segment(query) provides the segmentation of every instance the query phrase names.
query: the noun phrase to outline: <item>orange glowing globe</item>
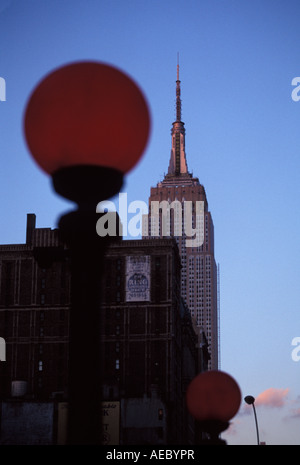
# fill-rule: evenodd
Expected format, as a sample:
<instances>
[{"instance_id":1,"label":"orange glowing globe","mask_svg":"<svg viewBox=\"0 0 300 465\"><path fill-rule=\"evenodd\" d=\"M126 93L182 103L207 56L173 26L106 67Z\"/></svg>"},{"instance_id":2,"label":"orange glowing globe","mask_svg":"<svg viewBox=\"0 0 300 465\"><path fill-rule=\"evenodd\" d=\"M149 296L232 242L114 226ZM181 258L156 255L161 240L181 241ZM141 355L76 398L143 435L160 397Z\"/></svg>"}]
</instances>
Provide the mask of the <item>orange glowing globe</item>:
<instances>
[{"instance_id":1,"label":"orange glowing globe","mask_svg":"<svg viewBox=\"0 0 300 465\"><path fill-rule=\"evenodd\" d=\"M207 371L196 376L189 385L186 394L187 407L192 416L199 421L207 421L216 420L222 422L227 422L238 412L241 401L241 392L239 387L235 380L229 375L221 371Z\"/></svg>"},{"instance_id":2,"label":"orange glowing globe","mask_svg":"<svg viewBox=\"0 0 300 465\"><path fill-rule=\"evenodd\" d=\"M148 107L144 95L137 85L128 75L112 66L103 63L86 61L69 64L55 70L45 77L37 86L30 97L25 111L24 124L25 135L29 150L40 167L49 174L66 167L77 165L91 165L112 168L125 173L133 168L143 153L147 144L150 128L150 119Z\"/></svg>"}]
</instances>

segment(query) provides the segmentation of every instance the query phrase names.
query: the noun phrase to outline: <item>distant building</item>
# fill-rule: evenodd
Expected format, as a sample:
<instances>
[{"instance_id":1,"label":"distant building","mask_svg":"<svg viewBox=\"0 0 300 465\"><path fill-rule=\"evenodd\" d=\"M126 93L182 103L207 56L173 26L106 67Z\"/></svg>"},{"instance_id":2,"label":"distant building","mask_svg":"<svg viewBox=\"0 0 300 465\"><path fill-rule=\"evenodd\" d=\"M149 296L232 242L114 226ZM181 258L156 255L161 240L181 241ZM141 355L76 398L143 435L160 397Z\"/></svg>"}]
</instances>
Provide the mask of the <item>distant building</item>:
<instances>
[{"instance_id":1,"label":"distant building","mask_svg":"<svg viewBox=\"0 0 300 465\"><path fill-rule=\"evenodd\" d=\"M117 241L108 248L105 260L105 273L102 284L102 303L98 303L102 316L103 391L104 411L113 420L107 423L106 443L134 444L147 442L151 444L192 443L194 434L193 421L187 413L185 405L185 392L188 384L199 370L199 359L203 371L207 368L209 357L204 334L202 347L197 347L197 340L189 310L180 295L180 274L181 266L177 245L174 239L149 240ZM52 420L47 420L49 425L59 417L60 423L52 430L61 431L52 438L62 438L64 411L68 398L68 346L71 280L67 249L60 240L58 231L47 228L36 228L34 214L28 214L26 244L0 245L0 335L6 342L6 361L0 363L0 393L3 404L2 437L11 444L13 427L8 414L14 411L13 402L18 401L18 421L22 423L24 415L28 415L28 404L34 405L34 425L40 424L37 405L41 405L41 412L50 412ZM35 441L43 440L37 431Z\"/></svg>"},{"instance_id":2,"label":"distant building","mask_svg":"<svg viewBox=\"0 0 300 465\"><path fill-rule=\"evenodd\" d=\"M209 369L219 369L219 313L218 290L218 271L214 254L214 227L212 217L209 210L205 188L188 170L185 147L185 128L181 118L181 94L178 65L177 70L176 93L176 119L172 126L171 137L171 153L168 171L163 180L151 189L149 200L149 215L147 223L144 223L144 237L175 237L178 245L182 264L181 283L181 294L189 309L198 331L200 345L203 332L207 338L211 357L209 364ZM157 216L152 208L154 204L161 206ZM189 234L192 228L197 234ZM187 207L189 202L191 208L190 212Z\"/></svg>"}]
</instances>

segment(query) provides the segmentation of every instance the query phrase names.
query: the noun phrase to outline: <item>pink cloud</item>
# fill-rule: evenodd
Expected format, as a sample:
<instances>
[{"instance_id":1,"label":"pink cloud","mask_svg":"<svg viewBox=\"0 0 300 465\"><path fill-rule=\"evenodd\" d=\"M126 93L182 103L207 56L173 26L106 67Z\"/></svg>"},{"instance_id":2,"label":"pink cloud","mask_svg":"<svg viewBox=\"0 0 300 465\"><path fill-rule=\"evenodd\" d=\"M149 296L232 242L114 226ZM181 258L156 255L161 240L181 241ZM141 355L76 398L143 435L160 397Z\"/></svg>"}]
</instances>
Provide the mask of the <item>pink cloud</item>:
<instances>
[{"instance_id":1,"label":"pink cloud","mask_svg":"<svg viewBox=\"0 0 300 465\"><path fill-rule=\"evenodd\" d=\"M255 405L263 405L269 407L275 407L279 408L284 406L286 403L286 398L289 392L289 388L281 389L273 388L269 388L258 395L255 401Z\"/></svg>"}]
</instances>

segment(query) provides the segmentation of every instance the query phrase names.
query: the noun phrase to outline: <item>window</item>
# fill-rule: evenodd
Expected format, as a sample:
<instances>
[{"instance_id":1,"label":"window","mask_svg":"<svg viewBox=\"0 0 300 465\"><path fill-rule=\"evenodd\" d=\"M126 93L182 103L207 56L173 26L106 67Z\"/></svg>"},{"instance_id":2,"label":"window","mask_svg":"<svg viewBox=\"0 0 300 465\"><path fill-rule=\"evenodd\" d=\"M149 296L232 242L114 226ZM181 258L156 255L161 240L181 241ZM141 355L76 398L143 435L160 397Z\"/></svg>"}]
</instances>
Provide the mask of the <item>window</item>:
<instances>
[{"instance_id":1,"label":"window","mask_svg":"<svg viewBox=\"0 0 300 465\"><path fill-rule=\"evenodd\" d=\"M158 409L158 418L159 420L163 420L163 409L159 408L161 409Z\"/></svg>"}]
</instances>

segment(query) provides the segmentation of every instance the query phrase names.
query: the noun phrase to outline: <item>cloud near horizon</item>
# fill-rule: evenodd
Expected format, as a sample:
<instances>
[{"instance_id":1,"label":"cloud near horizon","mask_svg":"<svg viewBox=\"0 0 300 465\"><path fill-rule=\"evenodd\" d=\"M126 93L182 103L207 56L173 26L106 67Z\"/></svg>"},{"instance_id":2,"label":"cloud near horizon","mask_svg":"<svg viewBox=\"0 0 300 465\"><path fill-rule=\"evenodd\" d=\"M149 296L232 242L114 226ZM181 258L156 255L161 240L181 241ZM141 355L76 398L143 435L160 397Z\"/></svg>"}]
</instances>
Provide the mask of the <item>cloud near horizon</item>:
<instances>
[{"instance_id":1,"label":"cloud near horizon","mask_svg":"<svg viewBox=\"0 0 300 465\"><path fill-rule=\"evenodd\" d=\"M269 388L258 395L255 401L255 405L260 406L273 407L280 408L286 405L287 397L287 396L289 392L289 388L282 389L273 388Z\"/></svg>"},{"instance_id":2,"label":"cloud near horizon","mask_svg":"<svg viewBox=\"0 0 300 465\"><path fill-rule=\"evenodd\" d=\"M264 406L270 408L281 408L287 405L288 401L287 397L289 393L290 389L288 388L268 388L257 396L255 399L255 406ZM239 411L239 415L249 415L252 411L252 406L244 403Z\"/></svg>"}]
</instances>

